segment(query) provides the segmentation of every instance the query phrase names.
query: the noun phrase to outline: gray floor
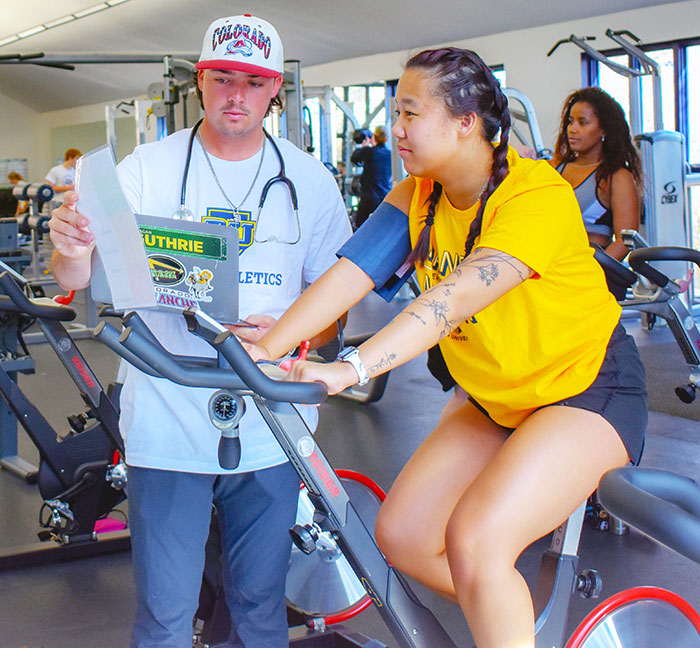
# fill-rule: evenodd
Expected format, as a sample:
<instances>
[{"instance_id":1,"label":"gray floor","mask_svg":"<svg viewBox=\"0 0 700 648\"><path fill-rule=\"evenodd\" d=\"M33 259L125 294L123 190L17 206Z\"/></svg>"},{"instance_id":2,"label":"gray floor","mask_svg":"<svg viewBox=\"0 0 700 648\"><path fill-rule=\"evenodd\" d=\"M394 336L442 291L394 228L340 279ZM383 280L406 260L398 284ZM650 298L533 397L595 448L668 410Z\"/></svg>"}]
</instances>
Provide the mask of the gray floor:
<instances>
[{"instance_id":1,"label":"gray floor","mask_svg":"<svg viewBox=\"0 0 700 648\"><path fill-rule=\"evenodd\" d=\"M0 648L86 648L96 646L127 646L134 606L129 553L119 553L0 573ZM392 372L384 396L377 404L363 405L336 398L323 405L317 438L335 466L360 470L388 489L407 459L429 431L446 399L427 371L422 357ZM620 537L585 528L581 542L580 567L595 567L603 575L605 596L632 585L653 584L672 589L700 609L699 567L634 533ZM653 411L643 465L663 467L697 478L700 474L700 421ZM36 359L37 374L20 378L20 384L54 426L65 431L65 415L83 409L79 397L46 345L34 345L31 350ZM0 548L34 542L41 500L35 488L5 471L0 471ZM418 587L419 596L436 612L460 648L473 645L460 611ZM372 331L403 305L398 301L388 306L369 298L351 316L349 332ZM78 343L100 378L108 382L115 374L117 360L99 344L86 340ZM374 610L370 609L349 623L352 628L392 645L396 645ZM544 538L526 551L518 564L529 583L534 583L542 551L549 542ZM663 327L651 332L643 331L634 319L625 322L641 346L669 343L670 335ZM596 603L577 598L572 601L569 626L573 628ZM19 437L22 458L35 463L37 454L21 433ZM696 415L700 402L687 406ZM657 367L648 367L651 381ZM678 358L668 357L669 364L677 364ZM676 396L663 393L660 400Z\"/></svg>"}]
</instances>

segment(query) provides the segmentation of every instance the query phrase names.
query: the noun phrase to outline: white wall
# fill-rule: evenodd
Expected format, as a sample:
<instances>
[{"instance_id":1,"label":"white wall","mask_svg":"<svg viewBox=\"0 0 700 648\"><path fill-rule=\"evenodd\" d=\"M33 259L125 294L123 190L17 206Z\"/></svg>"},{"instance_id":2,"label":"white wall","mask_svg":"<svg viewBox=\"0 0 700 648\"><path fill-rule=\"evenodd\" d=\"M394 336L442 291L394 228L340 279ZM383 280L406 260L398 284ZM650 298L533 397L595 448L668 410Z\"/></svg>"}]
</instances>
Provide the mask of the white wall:
<instances>
[{"instance_id":1,"label":"white wall","mask_svg":"<svg viewBox=\"0 0 700 648\"><path fill-rule=\"evenodd\" d=\"M560 111L564 98L581 84L580 63L581 50L572 44L562 45L549 59L545 55L557 41L570 35L593 35L598 38L590 44L599 49L610 49L616 47L615 43L604 35L606 29L628 29L647 43L700 36L700 0L690 0L683 2L663 5L530 29L508 32L450 43L476 50L488 64L503 64L506 70L507 85L521 90L533 101L545 144L552 145L556 136ZM412 52L402 51L354 59L302 69L303 82L308 85L349 85L399 78L404 63Z\"/></svg>"},{"instance_id":2,"label":"white wall","mask_svg":"<svg viewBox=\"0 0 700 648\"><path fill-rule=\"evenodd\" d=\"M555 139L560 108L565 96L580 85L580 50L571 44L564 45L549 59L545 54L555 42L572 34L598 36L593 45L600 49L608 49L616 45L604 36L605 28L628 29L648 43L660 42L680 38L700 36L700 0L687 1L535 28L515 31L461 41L455 44L474 49L490 64L505 64L507 84L524 92L534 103L545 144L551 145ZM29 161L29 180L42 180L47 170L55 163L51 155L51 130L104 120L104 105L91 105L75 109L38 113L7 97L0 94L0 114L3 120L0 139L0 158L28 157ZM399 77L410 52L400 51L305 68L301 72L306 85L344 85L373 82Z\"/></svg>"},{"instance_id":3,"label":"white wall","mask_svg":"<svg viewBox=\"0 0 700 648\"><path fill-rule=\"evenodd\" d=\"M41 167L40 159L45 147L45 140L38 131L41 114L4 95L0 94L0 113L2 120L0 124L0 158L4 159L13 158L28 158L28 180L34 178L35 174L48 172L48 166L45 170ZM0 184L7 184L7 178L0 178Z\"/></svg>"}]
</instances>

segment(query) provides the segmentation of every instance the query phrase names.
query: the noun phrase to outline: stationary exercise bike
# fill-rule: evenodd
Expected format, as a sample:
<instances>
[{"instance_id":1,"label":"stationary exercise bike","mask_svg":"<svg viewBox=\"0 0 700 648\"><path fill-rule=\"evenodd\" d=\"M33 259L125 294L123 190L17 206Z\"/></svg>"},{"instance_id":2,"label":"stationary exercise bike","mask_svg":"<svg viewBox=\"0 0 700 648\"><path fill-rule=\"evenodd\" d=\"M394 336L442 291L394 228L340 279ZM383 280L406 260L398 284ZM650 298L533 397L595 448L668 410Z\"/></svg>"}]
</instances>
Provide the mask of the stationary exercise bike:
<instances>
[{"instance_id":1,"label":"stationary exercise bike","mask_svg":"<svg viewBox=\"0 0 700 648\"><path fill-rule=\"evenodd\" d=\"M250 397L298 473L315 508L312 523L295 527L292 534L296 545L307 554L319 549L322 538L333 538L401 648L457 648L431 611L421 604L403 576L386 561L338 473L330 465L293 403L320 404L326 397L326 387L319 383L280 382L283 372L273 363L255 364L231 333L201 312L186 312L185 316L190 331L206 340L217 352L218 358L213 362L198 358L179 357L166 351L136 314L129 314L122 333L106 322L101 322L95 330L95 336L142 371L154 376L167 378L179 384L217 389L209 401L209 417L221 434L219 457L221 466L233 468L241 457L238 424L245 409L243 396ZM562 647L571 593L577 592L586 597L597 596L601 585L599 576L593 571L577 572L577 551L585 507L583 503L565 524L554 532L551 547L544 555L534 599L537 616L537 648ZM336 643L337 631L329 630L320 636L310 629L289 644L299 648L364 645L379 648L383 645L373 640L362 643Z\"/></svg>"},{"instance_id":2,"label":"stationary exercise bike","mask_svg":"<svg viewBox=\"0 0 700 648\"><path fill-rule=\"evenodd\" d=\"M50 299L31 297L31 285L6 266L0 278L0 335L0 395L15 418L23 427L39 451L40 465L36 475L29 474L31 481L36 480L44 502L41 519L44 529L39 535L40 539L56 541L19 551L11 548L0 553L0 569L86 553L91 554L129 548L129 535L116 530L124 525L105 518L125 497L124 487L126 479L125 468L122 460L123 444L118 427L118 412L66 330L63 323L75 319L75 310ZM14 379L17 373L32 373L35 364L22 338L22 333L34 323L38 325L79 390L87 408L83 413L69 416L70 430L60 437L42 414L26 397ZM98 544L98 533L101 529L107 531Z\"/></svg>"},{"instance_id":3,"label":"stationary exercise bike","mask_svg":"<svg viewBox=\"0 0 700 648\"><path fill-rule=\"evenodd\" d=\"M601 502L610 513L656 541L700 564L700 489L693 480L664 470L635 467L625 467L610 471L602 478L598 491ZM615 594L596 607L581 623L566 648L606 648L616 646L694 648L700 647L700 615L683 599L674 593L657 587L634 587Z\"/></svg>"},{"instance_id":4,"label":"stationary exercise bike","mask_svg":"<svg viewBox=\"0 0 700 648\"><path fill-rule=\"evenodd\" d=\"M693 403L700 380L700 331L682 298L687 280L672 280L660 269L649 264L656 262L677 262L695 263L700 268L700 252L691 248L672 246L647 247L643 238L635 230L623 230L622 239L631 251L627 259L630 269L598 248L593 255L603 268L610 287L623 309L635 310L645 314L648 328L652 329L657 318L664 319L681 351L690 371L688 383L675 388L676 396L685 403Z\"/></svg>"}]
</instances>

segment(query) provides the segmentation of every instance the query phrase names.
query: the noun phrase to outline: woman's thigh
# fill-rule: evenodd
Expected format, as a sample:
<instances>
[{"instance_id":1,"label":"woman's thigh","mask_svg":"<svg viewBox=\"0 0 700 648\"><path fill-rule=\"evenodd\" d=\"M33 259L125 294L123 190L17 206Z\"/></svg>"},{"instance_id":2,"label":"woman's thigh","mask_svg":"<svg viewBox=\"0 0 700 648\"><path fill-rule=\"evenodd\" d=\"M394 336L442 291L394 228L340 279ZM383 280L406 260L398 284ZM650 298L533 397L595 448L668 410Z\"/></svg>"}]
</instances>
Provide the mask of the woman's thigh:
<instances>
[{"instance_id":1,"label":"woman's thigh","mask_svg":"<svg viewBox=\"0 0 700 648\"><path fill-rule=\"evenodd\" d=\"M598 413L566 406L552 406L535 411L508 439L479 474L457 504L450 522L450 536L459 544L461 537L488 547L493 558L504 557L513 562L525 547L561 524L595 489L602 475L609 469L626 464L629 460L625 447L613 426Z\"/></svg>"},{"instance_id":2,"label":"woman's thigh","mask_svg":"<svg viewBox=\"0 0 700 648\"><path fill-rule=\"evenodd\" d=\"M420 546L432 554L439 554L445 550L445 528L454 508L474 479L504 443L508 432L488 418L471 403L463 400L448 403L437 427L426 439L410 459L396 479L381 509L378 524L378 536L389 531L392 537L405 538L409 543L419 534ZM420 534L414 532L420 528Z\"/></svg>"}]
</instances>

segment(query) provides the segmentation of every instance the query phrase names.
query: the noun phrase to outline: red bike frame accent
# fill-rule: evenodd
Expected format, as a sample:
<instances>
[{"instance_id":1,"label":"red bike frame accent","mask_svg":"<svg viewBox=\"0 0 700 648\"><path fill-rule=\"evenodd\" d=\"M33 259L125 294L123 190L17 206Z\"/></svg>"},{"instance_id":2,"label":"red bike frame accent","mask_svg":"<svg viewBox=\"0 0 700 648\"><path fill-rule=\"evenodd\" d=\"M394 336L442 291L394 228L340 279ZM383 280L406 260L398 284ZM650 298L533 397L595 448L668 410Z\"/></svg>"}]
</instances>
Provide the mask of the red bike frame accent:
<instances>
[{"instance_id":1,"label":"red bike frame accent","mask_svg":"<svg viewBox=\"0 0 700 648\"><path fill-rule=\"evenodd\" d=\"M663 601L676 608L688 619L700 636L700 616L690 604L678 595L662 588L647 586L642 586L627 589L613 595L601 603L588 614L574 632L565 648L579 648L592 630L611 613L616 609L635 601L647 599Z\"/></svg>"},{"instance_id":2,"label":"red bike frame accent","mask_svg":"<svg viewBox=\"0 0 700 648\"><path fill-rule=\"evenodd\" d=\"M341 623L355 616L367 608L373 602L369 596L364 595L358 602L344 610L335 614L328 615L324 619L326 626ZM335 472L340 479L351 479L367 487L376 495L379 500L383 502L386 498L386 494L380 486L364 474L352 470L340 469Z\"/></svg>"}]
</instances>

